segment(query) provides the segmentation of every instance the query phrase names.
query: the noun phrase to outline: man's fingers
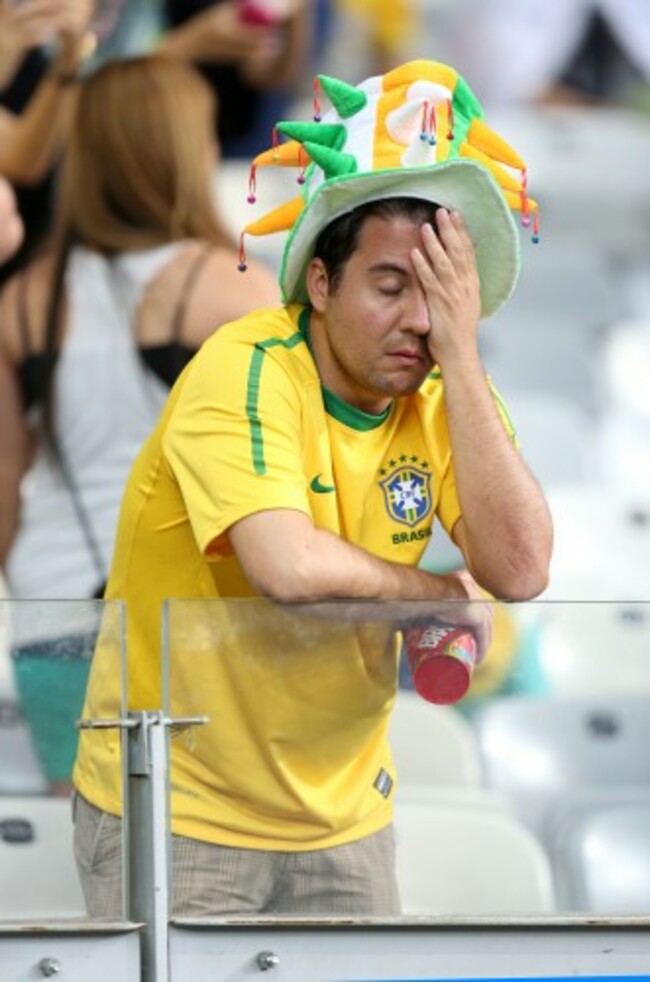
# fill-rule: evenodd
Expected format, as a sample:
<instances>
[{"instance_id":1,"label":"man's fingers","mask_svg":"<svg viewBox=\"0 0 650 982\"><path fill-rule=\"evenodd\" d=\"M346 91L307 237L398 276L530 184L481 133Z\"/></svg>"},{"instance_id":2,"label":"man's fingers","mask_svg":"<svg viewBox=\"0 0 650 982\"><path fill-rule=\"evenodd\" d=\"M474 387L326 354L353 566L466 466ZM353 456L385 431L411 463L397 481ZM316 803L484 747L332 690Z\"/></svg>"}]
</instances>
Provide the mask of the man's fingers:
<instances>
[{"instance_id":1,"label":"man's fingers","mask_svg":"<svg viewBox=\"0 0 650 982\"><path fill-rule=\"evenodd\" d=\"M474 629L477 642L477 663L481 662L487 653L492 639L492 615L482 618Z\"/></svg>"},{"instance_id":2,"label":"man's fingers","mask_svg":"<svg viewBox=\"0 0 650 982\"><path fill-rule=\"evenodd\" d=\"M442 240L441 239L440 226L438 223L438 235L429 222L422 225L421 233L423 242L427 256L436 270L442 270L452 267ZM441 214L444 210L440 209L436 217Z\"/></svg>"},{"instance_id":3,"label":"man's fingers","mask_svg":"<svg viewBox=\"0 0 650 982\"><path fill-rule=\"evenodd\" d=\"M454 267L459 270L476 269L475 253L474 246L466 226L459 212L453 211L449 212L444 209L439 209L436 215L437 228L442 248L451 261Z\"/></svg>"},{"instance_id":4,"label":"man's fingers","mask_svg":"<svg viewBox=\"0 0 650 982\"><path fill-rule=\"evenodd\" d=\"M472 247L470 239L462 240L450 214L445 210L440 208L436 215L437 223L437 233L428 223L422 226L422 240L427 257L436 275L441 281L449 283L472 269L474 260Z\"/></svg>"},{"instance_id":5,"label":"man's fingers","mask_svg":"<svg viewBox=\"0 0 650 982\"><path fill-rule=\"evenodd\" d=\"M435 285L436 281L436 277L430 261L423 253L420 249L414 249L411 253L411 259L417 276L423 288L431 287Z\"/></svg>"}]
</instances>

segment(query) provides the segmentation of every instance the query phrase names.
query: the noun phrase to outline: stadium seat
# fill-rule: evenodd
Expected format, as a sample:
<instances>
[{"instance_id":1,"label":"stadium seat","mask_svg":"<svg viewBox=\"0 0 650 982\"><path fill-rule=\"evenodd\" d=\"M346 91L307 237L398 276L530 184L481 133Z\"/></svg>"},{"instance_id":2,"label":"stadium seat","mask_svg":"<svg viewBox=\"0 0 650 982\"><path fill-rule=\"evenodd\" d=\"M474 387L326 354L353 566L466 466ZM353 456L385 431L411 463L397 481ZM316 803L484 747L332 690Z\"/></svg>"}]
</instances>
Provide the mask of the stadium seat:
<instances>
[{"instance_id":1,"label":"stadium seat","mask_svg":"<svg viewBox=\"0 0 650 982\"><path fill-rule=\"evenodd\" d=\"M634 417L643 419L650 425L650 393L647 382L650 372L650 318L614 322L600 351L603 383L611 405L614 408L629 412Z\"/></svg>"},{"instance_id":2,"label":"stadium seat","mask_svg":"<svg viewBox=\"0 0 650 982\"><path fill-rule=\"evenodd\" d=\"M633 482L624 490L601 484L587 485L579 482L552 488L547 492L547 497L554 524L555 539L549 585L543 596L543 600L572 601L582 600L595 601L643 601L649 599L647 585L650 562L650 511L648 495Z\"/></svg>"},{"instance_id":3,"label":"stadium seat","mask_svg":"<svg viewBox=\"0 0 650 982\"><path fill-rule=\"evenodd\" d=\"M549 391L532 392L510 387L507 396L507 404L517 435L523 456L544 489L583 482L592 482L599 477L600 463L593 451L593 446L598 434L596 423L590 414L573 400Z\"/></svg>"},{"instance_id":4,"label":"stadium seat","mask_svg":"<svg viewBox=\"0 0 650 982\"><path fill-rule=\"evenodd\" d=\"M637 493L647 496L650 489L650 418L634 413L631 409L614 406L606 414L598 427L596 447L597 454L606 464L606 477L608 485L617 491L624 493L630 488L634 488Z\"/></svg>"},{"instance_id":5,"label":"stadium seat","mask_svg":"<svg viewBox=\"0 0 650 982\"><path fill-rule=\"evenodd\" d=\"M650 707L648 699L531 699L511 697L496 699L479 708L473 719L482 758L485 785L511 798L520 818L544 839L546 822L550 810L560 798L578 790L597 788L650 786L650 755L643 750L650 744Z\"/></svg>"},{"instance_id":6,"label":"stadium seat","mask_svg":"<svg viewBox=\"0 0 650 982\"><path fill-rule=\"evenodd\" d=\"M393 711L389 736L399 784L405 785L446 786L477 786L481 784L481 764L475 735L470 724L453 707L432 705L413 692L400 689Z\"/></svg>"},{"instance_id":7,"label":"stadium seat","mask_svg":"<svg viewBox=\"0 0 650 982\"><path fill-rule=\"evenodd\" d=\"M441 785L437 786L414 784L399 784L396 791L395 800L400 803L411 803L431 805L476 807L482 809L495 809L515 814L511 801L508 797L494 790L480 786Z\"/></svg>"},{"instance_id":8,"label":"stadium seat","mask_svg":"<svg viewBox=\"0 0 650 982\"><path fill-rule=\"evenodd\" d=\"M550 856L554 870L559 909L568 912L608 915L646 915L650 909L650 788L635 789L629 788L571 796L557 805L549 819L547 836Z\"/></svg>"},{"instance_id":9,"label":"stadium seat","mask_svg":"<svg viewBox=\"0 0 650 982\"><path fill-rule=\"evenodd\" d=\"M0 920L47 918L53 919L85 917L84 901L74 859L72 837L73 830L71 804L69 799L31 796L1 796L0 801Z\"/></svg>"},{"instance_id":10,"label":"stadium seat","mask_svg":"<svg viewBox=\"0 0 650 982\"><path fill-rule=\"evenodd\" d=\"M498 916L548 913L554 911L554 891L550 863L540 843L514 816L498 808L454 802L395 801L396 869L404 915Z\"/></svg>"},{"instance_id":11,"label":"stadium seat","mask_svg":"<svg viewBox=\"0 0 650 982\"><path fill-rule=\"evenodd\" d=\"M596 603L555 603L544 606L538 640L538 663L549 693L553 697L605 698L632 697L650 698L650 603L600 602Z\"/></svg>"}]
</instances>

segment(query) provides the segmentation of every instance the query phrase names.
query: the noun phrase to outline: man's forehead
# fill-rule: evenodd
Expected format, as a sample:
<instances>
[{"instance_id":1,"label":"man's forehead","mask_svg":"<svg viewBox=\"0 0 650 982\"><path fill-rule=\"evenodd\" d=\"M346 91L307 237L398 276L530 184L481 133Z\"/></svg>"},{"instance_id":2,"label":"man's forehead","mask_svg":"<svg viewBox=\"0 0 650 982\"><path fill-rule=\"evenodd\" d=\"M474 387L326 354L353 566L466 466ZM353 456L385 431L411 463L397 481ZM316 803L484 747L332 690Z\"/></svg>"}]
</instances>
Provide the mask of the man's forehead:
<instances>
[{"instance_id":1,"label":"man's forehead","mask_svg":"<svg viewBox=\"0 0 650 982\"><path fill-rule=\"evenodd\" d=\"M360 228L357 243L357 251L369 252L385 256L387 262L391 254L399 255L405 250L409 250L421 242L421 231L424 225L430 223L420 218L414 218L407 215L392 215L388 216L370 215L364 221Z\"/></svg>"}]
</instances>

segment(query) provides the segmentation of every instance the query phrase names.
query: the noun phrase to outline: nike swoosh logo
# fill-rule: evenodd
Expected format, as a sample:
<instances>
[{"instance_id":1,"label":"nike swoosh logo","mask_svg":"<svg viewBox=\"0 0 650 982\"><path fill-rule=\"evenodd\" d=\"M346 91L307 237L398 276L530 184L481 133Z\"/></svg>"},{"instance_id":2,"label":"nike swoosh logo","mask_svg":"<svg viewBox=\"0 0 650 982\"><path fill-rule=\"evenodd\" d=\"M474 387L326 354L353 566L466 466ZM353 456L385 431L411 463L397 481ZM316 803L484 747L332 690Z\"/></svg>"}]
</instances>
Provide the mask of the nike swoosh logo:
<instances>
[{"instance_id":1,"label":"nike swoosh logo","mask_svg":"<svg viewBox=\"0 0 650 982\"><path fill-rule=\"evenodd\" d=\"M335 492L336 488L333 486L323 484L320 480L320 473L317 476L313 478L310 484L310 488L313 492L323 494Z\"/></svg>"}]
</instances>

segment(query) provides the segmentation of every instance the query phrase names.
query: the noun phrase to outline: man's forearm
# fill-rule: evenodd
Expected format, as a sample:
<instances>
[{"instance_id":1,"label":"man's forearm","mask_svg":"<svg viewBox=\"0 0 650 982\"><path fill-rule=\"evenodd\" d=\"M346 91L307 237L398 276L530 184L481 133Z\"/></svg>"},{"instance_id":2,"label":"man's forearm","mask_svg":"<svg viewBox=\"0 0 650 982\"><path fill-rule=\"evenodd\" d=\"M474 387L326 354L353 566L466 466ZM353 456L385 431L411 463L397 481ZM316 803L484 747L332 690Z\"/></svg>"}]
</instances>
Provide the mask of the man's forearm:
<instances>
[{"instance_id":1,"label":"man's forearm","mask_svg":"<svg viewBox=\"0 0 650 982\"><path fill-rule=\"evenodd\" d=\"M436 575L417 568L384 560L326 530L315 528L308 515L287 508L252 514L231 528L229 538L248 580L257 592L279 603L296 605L317 604L322 616L328 616L330 600L347 600L342 616L346 621L358 616L376 619L378 613L359 612L351 601L378 601L386 607L385 615L392 620L419 619L426 615L452 623L470 625L476 634L481 658L489 641L491 614L483 596L466 572Z\"/></svg>"},{"instance_id":2,"label":"man's forearm","mask_svg":"<svg viewBox=\"0 0 650 982\"><path fill-rule=\"evenodd\" d=\"M278 510L253 514L232 527L229 534L232 545L250 582L258 592L280 602L308 602L331 599L424 600L467 598L456 577L437 576L416 568L384 560L326 530L315 528L308 515L291 510Z\"/></svg>"},{"instance_id":3,"label":"man's forearm","mask_svg":"<svg viewBox=\"0 0 650 982\"><path fill-rule=\"evenodd\" d=\"M513 445L500 418L477 355L475 361L445 374L445 394L454 467L466 538L466 558L473 575L482 586L498 597L518 600L529 599L542 591L546 585L552 546L552 525L544 497L535 479Z\"/></svg>"}]
</instances>

